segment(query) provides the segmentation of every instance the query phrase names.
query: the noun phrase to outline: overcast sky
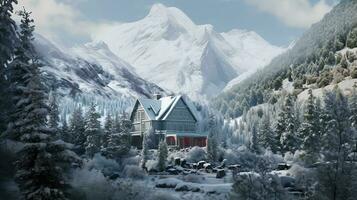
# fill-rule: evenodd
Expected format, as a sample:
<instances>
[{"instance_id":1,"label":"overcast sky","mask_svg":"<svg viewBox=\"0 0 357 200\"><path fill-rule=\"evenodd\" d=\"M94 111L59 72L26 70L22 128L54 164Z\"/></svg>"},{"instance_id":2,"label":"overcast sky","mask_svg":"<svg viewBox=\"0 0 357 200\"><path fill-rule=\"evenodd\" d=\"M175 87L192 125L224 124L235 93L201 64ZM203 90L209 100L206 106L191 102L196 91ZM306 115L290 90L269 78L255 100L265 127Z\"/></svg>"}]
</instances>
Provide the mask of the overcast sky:
<instances>
[{"instance_id":1,"label":"overcast sky","mask_svg":"<svg viewBox=\"0 0 357 200\"><path fill-rule=\"evenodd\" d=\"M233 29L245 29L255 31L265 39L275 45L286 46L292 41L296 39L307 29L314 23L320 20L325 14L331 10L338 0L22 0L17 7L25 6L28 10L33 11L33 16L35 20L38 32L51 39L69 46L90 41L91 36L98 30L116 23L122 23L139 20L147 15L152 5L156 3L161 3L167 6L173 6L179 8L184 12L197 24L212 24L218 32L224 32Z\"/></svg>"}]
</instances>

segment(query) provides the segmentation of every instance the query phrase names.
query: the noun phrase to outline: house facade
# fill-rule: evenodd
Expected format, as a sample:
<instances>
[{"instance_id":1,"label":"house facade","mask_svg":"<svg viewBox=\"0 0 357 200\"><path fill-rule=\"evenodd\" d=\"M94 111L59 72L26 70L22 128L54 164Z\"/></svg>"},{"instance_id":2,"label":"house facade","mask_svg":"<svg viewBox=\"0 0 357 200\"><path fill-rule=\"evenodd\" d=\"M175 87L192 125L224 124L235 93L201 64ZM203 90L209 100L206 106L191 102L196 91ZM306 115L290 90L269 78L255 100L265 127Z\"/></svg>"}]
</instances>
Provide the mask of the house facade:
<instances>
[{"instance_id":1,"label":"house facade","mask_svg":"<svg viewBox=\"0 0 357 200\"><path fill-rule=\"evenodd\" d=\"M153 99L144 99L146 98L137 99L132 110L130 118L132 125L131 137L132 145L141 148L143 136L149 131L153 131L155 135L155 142L157 145L160 140L165 139L169 146L176 146L180 148L183 148L195 146L206 146L207 134L203 133L198 133L197 128L198 119L195 107L189 102L184 99L181 95L175 96L162 97L159 95L155 95Z\"/></svg>"}]
</instances>

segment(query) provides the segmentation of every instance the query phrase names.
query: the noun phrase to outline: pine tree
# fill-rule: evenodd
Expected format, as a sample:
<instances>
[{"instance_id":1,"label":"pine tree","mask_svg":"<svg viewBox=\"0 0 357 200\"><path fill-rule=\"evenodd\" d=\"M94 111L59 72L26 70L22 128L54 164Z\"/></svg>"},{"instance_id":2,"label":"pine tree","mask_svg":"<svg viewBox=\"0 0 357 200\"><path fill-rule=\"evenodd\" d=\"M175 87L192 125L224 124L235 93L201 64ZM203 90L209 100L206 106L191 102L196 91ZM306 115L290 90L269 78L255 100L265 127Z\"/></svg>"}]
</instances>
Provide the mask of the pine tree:
<instances>
[{"instance_id":1,"label":"pine tree","mask_svg":"<svg viewBox=\"0 0 357 200\"><path fill-rule=\"evenodd\" d=\"M218 143L216 134L217 134L216 120L214 116L214 115L211 114L209 117L209 121L208 125L209 129L209 132L207 140L207 156L209 160L213 162L217 161L217 157L218 157L217 153L218 149Z\"/></svg>"},{"instance_id":2,"label":"pine tree","mask_svg":"<svg viewBox=\"0 0 357 200\"><path fill-rule=\"evenodd\" d=\"M9 77L8 68L9 61L13 58L14 51L16 46L18 42L18 38L16 32L16 26L15 22L11 17L13 13L13 5L17 4L17 0L0 0L0 61L0 134L2 134L6 129L7 124L8 120L8 116L12 109L11 104L12 101L9 89L10 87L11 81L8 81L6 77Z\"/></svg>"},{"instance_id":3,"label":"pine tree","mask_svg":"<svg viewBox=\"0 0 357 200\"><path fill-rule=\"evenodd\" d=\"M86 155L90 158L94 156L94 154L99 152L100 151L101 141L101 127L99 119L100 117L99 113L97 113L96 109L96 105L92 103L86 115L85 126L85 133L86 137L85 146Z\"/></svg>"},{"instance_id":4,"label":"pine tree","mask_svg":"<svg viewBox=\"0 0 357 200\"><path fill-rule=\"evenodd\" d=\"M145 135L143 136L142 147L141 156L140 167L145 170L147 169L146 166L146 162L148 161L149 157L149 151L147 142L148 138L147 140L147 135Z\"/></svg>"},{"instance_id":5,"label":"pine tree","mask_svg":"<svg viewBox=\"0 0 357 200\"><path fill-rule=\"evenodd\" d=\"M67 120L65 117L62 122L62 126L60 130L60 135L61 133L60 140L61 138L64 142L68 143L72 143L74 142L73 137L73 135L71 135L69 128L67 124Z\"/></svg>"},{"instance_id":6,"label":"pine tree","mask_svg":"<svg viewBox=\"0 0 357 200\"><path fill-rule=\"evenodd\" d=\"M308 92L309 96L307 102L306 101L306 106L304 114L304 120L300 128L299 129L299 135L302 140L302 149L305 150L306 154L306 159L305 157L306 162L311 164L317 161L318 155L319 157L320 147L320 138L319 121L318 123L319 117L317 111L317 107L315 103L315 98L312 93L312 92L311 88Z\"/></svg>"},{"instance_id":7,"label":"pine tree","mask_svg":"<svg viewBox=\"0 0 357 200\"><path fill-rule=\"evenodd\" d=\"M357 27L355 27L355 28L351 30L347 37L347 42L346 40L347 45L346 46L350 48L354 48L357 47Z\"/></svg>"},{"instance_id":8,"label":"pine tree","mask_svg":"<svg viewBox=\"0 0 357 200\"><path fill-rule=\"evenodd\" d=\"M80 107L76 107L78 108L75 108L69 120L69 132L73 139L73 144L75 144L78 150L77 153L82 154L80 155L84 154L85 149L85 145L84 145L86 140L85 129L85 124L82 112L82 110Z\"/></svg>"},{"instance_id":9,"label":"pine tree","mask_svg":"<svg viewBox=\"0 0 357 200\"><path fill-rule=\"evenodd\" d=\"M249 149L253 152L257 154L261 153L260 152L260 147L258 137L257 127L256 122L252 122L252 124L250 128L250 136L251 134L250 138Z\"/></svg>"},{"instance_id":10,"label":"pine tree","mask_svg":"<svg viewBox=\"0 0 357 200\"><path fill-rule=\"evenodd\" d=\"M352 144L352 133L349 120L348 121L349 115L348 104L347 99L337 87L331 92L327 92L324 97L324 119L327 120L327 126L322 136L323 146L322 152L324 156L325 165L318 168L319 189L319 193L323 196L329 199L348 199L349 194L348 187L351 180L353 171L351 167L346 163L348 156L351 152ZM325 175L329 173L329 177Z\"/></svg>"},{"instance_id":11,"label":"pine tree","mask_svg":"<svg viewBox=\"0 0 357 200\"><path fill-rule=\"evenodd\" d=\"M53 130L48 127L47 122L47 116L49 112L49 108L46 102L46 93L40 77L40 64L36 59L30 57L30 61L25 56L26 60L20 60L15 64L20 68L22 63L27 71L22 81L21 94L22 100L18 100L16 105L26 109L19 112L17 116L22 116L21 128L19 129L20 139L24 146L19 153L18 159L16 163L17 170L15 180L19 186L20 191L24 199L66 199L66 190L68 186L62 170L66 167L70 167L68 161L76 161L76 156L65 147L67 146L60 143L53 142ZM34 29L33 21L30 17L30 13L23 10L18 13L22 18L20 27L21 29L20 37L22 46L31 45L32 38L32 33ZM57 166L61 164L62 167Z\"/></svg>"},{"instance_id":12,"label":"pine tree","mask_svg":"<svg viewBox=\"0 0 357 200\"><path fill-rule=\"evenodd\" d=\"M277 143L278 145L278 143L276 139L277 138L273 131L271 127L270 119L270 115L267 113L266 112L263 116L262 121L259 128L259 133L260 137L259 138L260 142L264 148L270 148L270 149L273 153L277 153L278 149Z\"/></svg>"},{"instance_id":13,"label":"pine tree","mask_svg":"<svg viewBox=\"0 0 357 200\"><path fill-rule=\"evenodd\" d=\"M104 134L102 138L102 147L100 148L106 148L108 146L108 142L110 135L116 133L120 133L118 132L113 132L115 131L114 128L114 123L110 114L108 113L105 120L104 127Z\"/></svg>"},{"instance_id":14,"label":"pine tree","mask_svg":"<svg viewBox=\"0 0 357 200\"><path fill-rule=\"evenodd\" d=\"M357 83L355 83L352 90L351 96L349 100L350 115L350 119L352 127L356 130L357 130Z\"/></svg>"},{"instance_id":15,"label":"pine tree","mask_svg":"<svg viewBox=\"0 0 357 200\"><path fill-rule=\"evenodd\" d=\"M59 127L59 110L58 106L57 97L55 93L53 92L51 92L49 100L49 106L50 110L49 117L49 121L48 123L50 128L51 128L56 132L58 131Z\"/></svg>"},{"instance_id":16,"label":"pine tree","mask_svg":"<svg viewBox=\"0 0 357 200\"><path fill-rule=\"evenodd\" d=\"M159 144L158 155L158 167L160 171L161 171L165 170L167 157L168 157L168 150L166 141L162 140L162 142L161 140Z\"/></svg>"},{"instance_id":17,"label":"pine tree","mask_svg":"<svg viewBox=\"0 0 357 200\"><path fill-rule=\"evenodd\" d=\"M283 120L285 121L286 126L284 131L281 136L280 141L282 149L282 152L289 152L287 151L293 152L297 150L298 144L298 140L295 131L295 119L293 107L293 99L291 95L287 95L285 99L284 108L283 113L284 111L284 116Z\"/></svg>"}]
</instances>

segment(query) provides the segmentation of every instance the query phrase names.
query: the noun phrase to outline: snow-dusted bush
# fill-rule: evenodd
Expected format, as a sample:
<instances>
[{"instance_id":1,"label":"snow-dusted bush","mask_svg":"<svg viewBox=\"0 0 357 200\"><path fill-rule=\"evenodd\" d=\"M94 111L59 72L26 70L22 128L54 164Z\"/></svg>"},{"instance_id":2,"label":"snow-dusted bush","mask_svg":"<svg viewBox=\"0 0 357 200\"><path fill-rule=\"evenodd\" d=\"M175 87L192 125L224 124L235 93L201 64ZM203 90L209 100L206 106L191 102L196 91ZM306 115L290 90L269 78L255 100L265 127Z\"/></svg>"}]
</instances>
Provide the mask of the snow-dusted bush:
<instances>
[{"instance_id":1,"label":"snow-dusted bush","mask_svg":"<svg viewBox=\"0 0 357 200\"><path fill-rule=\"evenodd\" d=\"M72 189L71 194L71 199L84 199L89 200L106 199L110 199L115 189L99 170L93 169L91 170L85 167L86 168L74 170L71 182Z\"/></svg>"},{"instance_id":2,"label":"snow-dusted bush","mask_svg":"<svg viewBox=\"0 0 357 200\"><path fill-rule=\"evenodd\" d=\"M206 150L205 152L204 148L198 147L196 146L194 147L188 151L187 155L186 156L186 160L189 162L197 162L203 160L205 160L206 156Z\"/></svg>"},{"instance_id":3,"label":"snow-dusted bush","mask_svg":"<svg viewBox=\"0 0 357 200\"><path fill-rule=\"evenodd\" d=\"M158 192L154 192L150 197L150 198L147 199L151 200L180 200L177 197L173 196L169 193L165 192L161 192L162 191Z\"/></svg>"},{"instance_id":4,"label":"snow-dusted bush","mask_svg":"<svg viewBox=\"0 0 357 200\"><path fill-rule=\"evenodd\" d=\"M127 178L136 179L142 179L146 176L145 172L138 166L136 165L129 165L125 166L123 173Z\"/></svg>"},{"instance_id":5,"label":"snow-dusted bush","mask_svg":"<svg viewBox=\"0 0 357 200\"><path fill-rule=\"evenodd\" d=\"M182 179L183 180L186 182L197 183L204 183L202 182L206 179L203 176L194 174L188 174L190 175L183 176Z\"/></svg>"},{"instance_id":6,"label":"snow-dusted bush","mask_svg":"<svg viewBox=\"0 0 357 200\"><path fill-rule=\"evenodd\" d=\"M244 199L271 200L288 199L285 191L281 184L280 180L278 176L273 174L268 174L246 173L240 173L235 178L235 182L233 185L233 189L231 195L231 199Z\"/></svg>"},{"instance_id":7,"label":"snow-dusted bush","mask_svg":"<svg viewBox=\"0 0 357 200\"><path fill-rule=\"evenodd\" d=\"M156 160L148 160L146 163L147 170L149 171L154 170L158 170L158 161Z\"/></svg>"},{"instance_id":8,"label":"snow-dusted bush","mask_svg":"<svg viewBox=\"0 0 357 200\"><path fill-rule=\"evenodd\" d=\"M85 161L84 165L86 166L84 167L90 169L88 170L94 169L98 170L102 172L106 175L109 175L116 171L120 171L120 167L118 163L114 160L108 159L101 155L102 154L96 153L93 158L89 160Z\"/></svg>"},{"instance_id":9,"label":"snow-dusted bush","mask_svg":"<svg viewBox=\"0 0 357 200\"><path fill-rule=\"evenodd\" d=\"M294 154L290 152L286 152L284 155L284 161L288 163L295 163L304 164L303 158L304 158L305 151L300 150L296 150Z\"/></svg>"}]
</instances>

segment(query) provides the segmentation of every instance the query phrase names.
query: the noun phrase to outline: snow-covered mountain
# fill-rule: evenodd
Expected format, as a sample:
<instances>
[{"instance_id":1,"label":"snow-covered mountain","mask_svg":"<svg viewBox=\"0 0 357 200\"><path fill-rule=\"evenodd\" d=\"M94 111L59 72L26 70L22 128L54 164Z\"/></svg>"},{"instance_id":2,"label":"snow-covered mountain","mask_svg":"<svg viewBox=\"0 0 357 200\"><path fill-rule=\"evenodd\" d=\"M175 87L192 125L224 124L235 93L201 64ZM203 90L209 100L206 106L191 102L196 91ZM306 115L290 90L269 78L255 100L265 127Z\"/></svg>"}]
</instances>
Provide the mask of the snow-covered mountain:
<instances>
[{"instance_id":1,"label":"snow-covered mountain","mask_svg":"<svg viewBox=\"0 0 357 200\"><path fill-rule=\"evenodd\" d=\"M217 33L212 25L197 25L179 9L172 7L166 7L161 4L155 4L145 18L135 22L118 24L99 31L93 38L94 41L103 41L107 43L110 49L119 57L131 64L139 75L145 79L155 83L165 89L176 92L181 92L187 94L192 98L196 99L215 96L223 90L229 82L243 74L249 73L269 63L272 58L284 51L284 49L271 45L254 32L238 30L234 30L226 33Z\"/></svg>"},{"instance_id":2,"label":"snow-covered mountain","mask_svg":"<svg viewBox=\"0 0 357 200\"><path fill-rule=\"evenodd\" d=\"M133 71L133 67L129 64L122 60L112 53L104 42L90 43L82 46L78 46L70 50L62 50L45 38L37 34L34 45L40 59L44 65L42 68L44 74L46 84L51 87L55 88L63 94L69 94L73 95L80 93L91 94L95 96L109 97L120 100L126 100L129 102L137 97L142 96L148 97L155 93L165 93L160 87L141 78Z\"/></svg>"}]
</instances>

